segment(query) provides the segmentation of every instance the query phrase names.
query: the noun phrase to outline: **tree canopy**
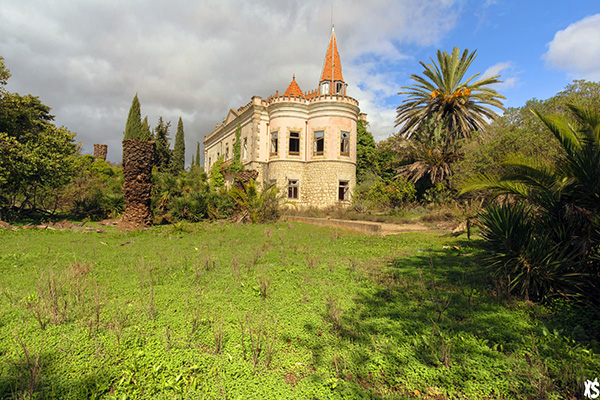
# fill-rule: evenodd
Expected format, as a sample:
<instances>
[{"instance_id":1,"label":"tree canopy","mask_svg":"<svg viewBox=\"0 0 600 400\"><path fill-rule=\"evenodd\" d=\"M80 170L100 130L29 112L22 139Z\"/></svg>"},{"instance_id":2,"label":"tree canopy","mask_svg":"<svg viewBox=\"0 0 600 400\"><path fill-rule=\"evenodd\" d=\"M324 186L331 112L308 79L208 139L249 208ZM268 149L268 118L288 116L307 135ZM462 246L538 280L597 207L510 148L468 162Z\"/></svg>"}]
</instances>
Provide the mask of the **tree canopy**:
<instances>
[{"instance_id":1,"label":"tree canopy","mask_svg":"<svg viewBox=\"0 0 600 400\"><path fill-rule=\"evenodd\" d=\"M74 174L77 147L74 142L75 134L62 127L56 127L52 122L54 118L50 113L50 108L41 102L38 97L30 95L23 96L5 91L0 91L0 211L15 210L19 212L32 209L47 211L55 208L56 191L71 180ZM10 76L0 56L0 78L4 85Z\"/></svg>"},{"instance_id":2,"label":"tree canopy","mask_svg":"<svg viewBox=\"0 0 600 400\"><path fill-rule=\"evenodd\" d=\"M140 104L137 92L132 101L127 120L124 135L124 140L131 139L136 139L140 140L143 136L143 127L141 119L141 113Z\"/></svg>"},{"instance_id":3,"label":"tree canopy","mask_svg":"<svg viewBox=\"0 0 600 400\"><path fill-rule=\"evenodd\" d=\"M423 123L431 119L437 124L443 124L449 137L470 137L472 131L480 131L487 125L489 120L496 118L498 114L486 106L493 106L503 110L501 99L505 98L488 86L498 82L499 75L472 81L480 75L480 72L465 80L466 73L476 57L476 51L471 52L466 48L460 56L460 50L455 47L451 54L437 50L437 62L432 59L430 64L420 63L424 69L422 75L411 74L411 79L417 82L413 86L405 87L398 94L408 96L397 109L397 116L395 124L400 127L399 133L404 137L409 138L420 130Z\"/></svg>"}]
</instances>

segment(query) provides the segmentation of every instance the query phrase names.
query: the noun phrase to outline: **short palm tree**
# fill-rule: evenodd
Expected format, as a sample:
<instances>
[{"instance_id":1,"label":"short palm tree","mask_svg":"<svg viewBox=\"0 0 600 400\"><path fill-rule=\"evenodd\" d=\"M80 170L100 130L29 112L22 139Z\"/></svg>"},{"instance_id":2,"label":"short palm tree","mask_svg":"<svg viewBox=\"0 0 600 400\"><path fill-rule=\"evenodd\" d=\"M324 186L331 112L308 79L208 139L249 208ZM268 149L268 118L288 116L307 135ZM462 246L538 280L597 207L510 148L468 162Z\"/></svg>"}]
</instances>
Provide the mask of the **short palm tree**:
<instances>
[{"instance_id":1,"label":"short palm tree","mask_svg":"<svg viewBox=\"0 0 600 400\"><path fill-rule=\"evenodd\" d=\"M448 136L465 137L470 137L472 131L480 131L487 125L489 120L496 118L497 114L486 106L492 106L503 109L501 99L505 98L487 86L499 82L498 75L472 82L481 73L478 73L463 81L466 73L476 56L476 51L470 52L466 48L461 56L459 49L455 47L451 54L437 50L437 63L431 58L432 64L419 63L424 67L423 76L413 74L410 78L417 82L414 86L401 88L407 90L397 93L401 95L409 95L397 109L397 117L394 125L401 127L399 133L408 139L418 130L423 122L432 118L439 123L444 123Z\"/></svg>"},{"instance_id":2,"label":"short palm tree","mask_svg":"<svg viewBox=\"0 0 600 400\"><path fill-rule=\"evenodd\" d=\"M596 294L600 289L597 280L600 275L600 112L596 109L585 109L572 105L568 105L577 122L573 125L564 117L547 117L534 112L560 143L562 151L554 166L548 166L534 160L511 160L504 163L506 170L502 176L481 176L475 181L468 184L462 191L491 190L497 195L509 195L517 201L516 205L506 204L503 209L491 208L483 217L483 235L490 243L497 242L493 247L496 260L505 265L513 263L520 268L526 268L527 275L538 266L545 273L537 279L553 280L559 275L570 280L581 274L590 278L589 283ZM506 224L504 215L519 212L518 203L526 203L530 211L527 215L526 240L514 234L517 224ZM544 255L530 259L531 254ZM542 251L531 253L533 247ZM490 218L495 212L499 217Z\"/></svg>"}]
</instances>

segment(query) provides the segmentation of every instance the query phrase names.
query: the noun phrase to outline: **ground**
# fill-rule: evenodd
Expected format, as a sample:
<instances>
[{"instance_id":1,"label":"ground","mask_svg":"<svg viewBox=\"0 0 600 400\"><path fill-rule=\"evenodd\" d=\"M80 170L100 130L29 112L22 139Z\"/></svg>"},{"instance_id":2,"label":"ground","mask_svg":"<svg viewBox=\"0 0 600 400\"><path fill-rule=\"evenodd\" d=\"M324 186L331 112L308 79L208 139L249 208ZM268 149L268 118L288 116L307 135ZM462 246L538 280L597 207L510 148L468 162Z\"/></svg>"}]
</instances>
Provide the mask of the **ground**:
<instances>
[{"instance_id":1,"label":"ground","mask_svg":"<svg viewBox=\"0 0 600 400\"><path fill-rule=\"evenodd\" d=\"M112 226L85 225L92 229L40 230L36 229L0 230L0 398L71 398L341 398L509 399L568 398L580 393L580 377L591 377L600 369L598 358L590 347L574 340L570 330L560 330L546 308L497 294L482 264L478 242L448 237L441 231L415 232L379 237L290 222L265 225L235 225L223 223L178 224L125 233Z\"/></svg>"}]
</instances>

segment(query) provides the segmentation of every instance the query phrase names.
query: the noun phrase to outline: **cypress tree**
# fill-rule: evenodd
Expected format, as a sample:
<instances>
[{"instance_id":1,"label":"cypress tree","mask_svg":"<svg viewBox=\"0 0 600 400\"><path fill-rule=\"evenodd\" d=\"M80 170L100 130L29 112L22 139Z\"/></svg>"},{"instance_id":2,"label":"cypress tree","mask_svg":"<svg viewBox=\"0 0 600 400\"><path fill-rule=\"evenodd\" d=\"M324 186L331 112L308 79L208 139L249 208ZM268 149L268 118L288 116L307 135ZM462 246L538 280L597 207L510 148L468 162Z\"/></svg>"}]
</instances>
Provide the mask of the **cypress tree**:
<instances>
[{"instance_id":1,"label":"cypress tree","mask_svg":"<svg viewBox=\"0 0 600 400\"><path fill-rule=\"evenodd\" d=\"M157 125L155 128L155 141L156 139L155 148L155 164L161 172L168 171L171 161L171 153L169 141L169 134L170 122L164 123L163 118L159 116L159 120Z\"/></svg>"},{"instance_id":2,"label":"cypress tree","mask_svg":"<svg viewBox=\"0 0 600 400\"><path fill-rule=\"evenodd\" d=\"M138 99L137 92L133 100L129 112L128 118L126 124L124 135L124 140L131 139L140 139L142 136L142 129L141 116L140 103Z\"/></svg>"},{"instance_id":3,"label":"cypress tree","mask_svg":"<svg viewBox=\"0 0 600 400\"><path fill-rule=\"evenodd\" d=\"M177 173L180 171L184 170L185 164L185 144L183 124L181 117L180 116L178 123L177 132L175 137L175 141L173 154L172 165L172 169L173 173Z\"/></svg>"},{"instance_id":4,"label":"cypress tree","mask_svg":"<svg viewBox=\"0 0 600 400\"><path fill-rule=\"evenodd\" d=\"M151 132L148 120L148 116L146 116L142 122L142 131L141 129L142 134L140 138L139 139L144 141L148 141L153 140L153 136Z\"/></svg>"},{"instance_id":5,"label":"cypress tree","mask_svg":"<svg viewBox=\"0 0 600 400\"><path fill-rule=\"evenodd\" d=\"M195 161L195 165L198 167L200 167L200 144L201 143L197 142L196 155Z\"/></svg>"}]
</instances>

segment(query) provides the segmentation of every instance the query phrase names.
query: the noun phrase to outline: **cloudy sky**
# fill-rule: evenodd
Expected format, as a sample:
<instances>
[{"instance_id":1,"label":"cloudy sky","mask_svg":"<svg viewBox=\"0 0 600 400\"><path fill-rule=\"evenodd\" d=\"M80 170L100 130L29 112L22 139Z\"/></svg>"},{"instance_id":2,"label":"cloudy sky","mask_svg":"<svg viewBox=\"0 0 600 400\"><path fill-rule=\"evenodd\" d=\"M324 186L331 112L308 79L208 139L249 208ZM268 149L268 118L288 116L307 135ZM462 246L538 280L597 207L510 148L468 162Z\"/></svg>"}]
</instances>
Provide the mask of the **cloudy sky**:
<instances>
[{"instance_id":1,"label":"cloudy sky","mask_svg":"<svg viewBox=\"0 0 600 400\"><path fill-rule=\"evenodd\" d=\"M333 16L345 81L349 84L348 94L359 100L362 111L368 114L371 130L378 141L394 132L395 109L404 99L396 94L401 87L411 84L410 75L423 71L418 61L427 61L439 49L451 51L453 46L477 51L478 56L469 72L487 75L500 74L504 82L495 88L507 98L505 106L519 107L532 98L544 99L553 95L574 79L600 80L600 5L597 0L505 0L198 0L194 1L110 0L0 0L0 52L12 74L7 89L12 92L36 95L51 108L57 123L76 133L86 152L92 152L94 143L108 143L110 161L120 162L122 135L132 98L137 91L143 112L155 126L159 116L172 121L172 138L180 115L184 122L188 164L196 146L225 116L228 109L245 105L253 95L265 97L286 89L294 73L303 91L316 89L330 35Z\"/></svg>"}]
</instances>

